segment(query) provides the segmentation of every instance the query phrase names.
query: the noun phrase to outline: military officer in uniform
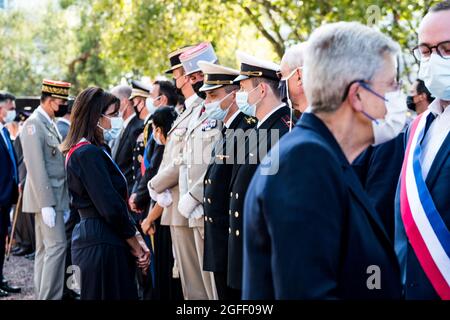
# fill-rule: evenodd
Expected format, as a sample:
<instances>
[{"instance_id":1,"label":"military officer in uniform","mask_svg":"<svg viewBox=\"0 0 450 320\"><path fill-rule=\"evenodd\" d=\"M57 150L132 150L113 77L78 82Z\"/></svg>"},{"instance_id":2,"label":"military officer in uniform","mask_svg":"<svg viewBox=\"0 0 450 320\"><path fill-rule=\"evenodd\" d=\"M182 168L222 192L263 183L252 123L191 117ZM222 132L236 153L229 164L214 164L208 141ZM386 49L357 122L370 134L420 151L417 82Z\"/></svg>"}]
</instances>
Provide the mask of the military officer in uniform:
<instances>
[{"instance_id":1,"label":"military officer in uniform","mask_svg":"<svg viewBox=\"0 0 450 320\"><path fill-rule=\"evenodd\" d=\"M240 82L241 91L236 94L236 102L242 111L258 119L256 131L249 135L246 140L245 159L239 159L234 166L230 184L229 201L229 220L230 218L228 249L228 284L232 289L242 290L243 240L243 213L245 195L256 168L270 148L275 145L279 138L289 131L291 125L290 120L291 113L289 107L281 101L278 89L279 81L277 74L280 69L277 64L259 59L239 51L237 55L241 63L240 76L234 80Z\"/></svg>"},{"instance_id":2,"label":"military officer in uniform","mask_svg":"<svg viewBox=\"0 0 450 320\"><path fill-rule=\"evenodd\" d=\"M213 273L203 270L204 242L203 195L203 189L204 185L203 180L209 163L211 159L211 154L213 146L220 138L222 126L222 122L208 117L203 103L202 107L195 110L188 127L183 152L183 159L179 174L180 197L178 207L180 214L189 219L189 225L192 229L194 234L194 241L199 269L207 297L206 298L212 300L217 298L217 292L215 286ZM206 61L212 63L218 62L213 48L210 43L204 42L180 55L180 59L194 89L198 88L197 90L201 96L206 96L200 89L204 83L204 75L198 64L199 61Z\"/></svg>"},{"instance_id":3,"label":"military officer in uniform","mask_svg":"<svg viewBox=\"0 0 450 320\"><path fill-rule=\"evenodd\" d=\"M69 200L63 154L59 150L62 138L56 126L54 119L67 113L67 102L69 95L70 83L48 80L43 80L42 87L41 104L24 124L20 137L22 145L24 160L27 170L27 179L24 190L23 199L23 212L35 212L36 252L35 256L34 279L36 299L61 299L63 292L65 267L66 237L63 216L69 209Z\"/></svg>"},{"instance_id":4,"label":"military officer in uniform","mask_svg":"<svg viewBox=\"0 0 450 320\"><path fill-rule=\"evenodd\" d=\"M181 113L168 133L162 161L157 175L150 180L149 187L159 194L169 190L172 197L172 204L164 208L160 224L170 226L170 230L174 249L175 263L177 267L174 267L174 274L179 276L181 281L184 299L189 300L204 299L208 299L203 282L196 250L193 229L189 227L189 220L180 214L178 210L178 205L180 193L179 188L179 173L182 160L184 143L189 124L192 118L197 115L201 107L203 100L196 95L187 75L180 60L180 55L192 47L187 47L176 50L169 55L171 67L166 73L172 73L176 86L182 93L185 98L185 111Z\"/></svg>"},{"instance_id":5,"label":"military officer in uniform","mask_svg":"<svg viewBox=\"0 0 450 320\"><path fill-rule=\"evenodd\" d=\"M245 130L255 127L256 119L241 112L235 102L235 94L239 89L239 85L233 80L239 75L239 71L215 64L201 61L199 65L205 76L204 85L200 90L206 93L205 110L209 119L223 121L224 125L221 138L215 146L212 154L212 158L205 175L204 182L204 197L203 201L205 237L204 242L204 255L203 270L213 272L219 300L241 299L238 292L227 286L228 235L229 219L228 207L229 203L229 194L228 189L231 177L233 165L237 159L237 150L243 143Z\"/></svg>"},{"instance_id":6,"label":"military officer in uniform","mask_svg":"<svg viewBox=\"0 0 450 320\"><path fill-rule=\"evenodd\" d=\"M134 202L135 195L133 196L134 189L138 187L142 174L144 150L152 131L151 120L151 111L146 102L148 98L151 98L151 86L145 84L139 81L133 80L132 83L132 92L130 98L129 98L132 103L135 112L138 118L143 121L144 125L143 131L137 138L133 152L133 162L132 169L133 173L132 188L132 193L129 199L129 205L131 210L137 213L141 213L141 210L138 209Z\"/></svg>"}]
</instances>

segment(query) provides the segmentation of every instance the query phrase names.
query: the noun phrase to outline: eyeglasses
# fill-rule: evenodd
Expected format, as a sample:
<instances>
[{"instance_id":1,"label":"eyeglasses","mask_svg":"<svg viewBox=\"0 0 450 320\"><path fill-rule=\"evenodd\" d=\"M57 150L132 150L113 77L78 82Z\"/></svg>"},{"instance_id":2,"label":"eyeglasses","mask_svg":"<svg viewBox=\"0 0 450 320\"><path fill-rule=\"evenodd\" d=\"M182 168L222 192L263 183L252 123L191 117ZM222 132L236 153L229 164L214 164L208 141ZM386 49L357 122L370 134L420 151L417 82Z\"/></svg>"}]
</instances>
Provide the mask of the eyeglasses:
<instances>
[{"instance_id":1,"label":"eyeglasses","mask_svg":"<svg viewBox=\"0 0 450 320\"><path fill-rule=\"evenodd\" d=\"M394 91L396 91L400 90L403 84L402 80L398 80L396 79L390 83L386 82L378 81L368 81L360 79L361 80L355 80L351 82L350 83L347 87L344 93L342 100L343 102L347 98L350 88L354 83L358 83L365 89L369 91L370 91L384 100L386 99L383 96L379 94L370 87L370 84L380 83L384 84Z\"/></svg>"},{"instance_id":2,"label":"eyeglasses","mask_svg":"<svg viewBox=\"0 0 450 320\"><path fill-rule=\"evenodd\" d=\"M421 44L417 46L412 49L412 52L415 58L418 62L425 60L425 61L429 59L430 58L433 51L433 49L435 49L438 55L444 59L450 59L450 41L445 41L440 43L435 46L429 46L426 44Z\"/></svg>"}]
</instances>

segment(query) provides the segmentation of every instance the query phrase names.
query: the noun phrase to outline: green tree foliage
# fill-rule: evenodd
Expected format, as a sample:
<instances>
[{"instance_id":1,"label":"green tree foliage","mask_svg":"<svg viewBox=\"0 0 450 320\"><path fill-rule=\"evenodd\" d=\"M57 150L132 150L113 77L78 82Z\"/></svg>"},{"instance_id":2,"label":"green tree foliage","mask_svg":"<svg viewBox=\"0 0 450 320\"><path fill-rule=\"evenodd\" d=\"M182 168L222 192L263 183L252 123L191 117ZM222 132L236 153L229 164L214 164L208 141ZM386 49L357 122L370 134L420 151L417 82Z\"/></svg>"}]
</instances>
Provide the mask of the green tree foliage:
<instances>
[{"instance_id":1,"label":"green tree foliage","mask_svg":"<svg viewBox=\"0 0 450 320\"><path fill-rule=\"evenodd\" d=\"M14 92L25 93L33 92L43 76L67 80L73 83L76 92L90 85L109 87L125 79L143 76L154 77L161 74L168 67L167 54L177 48L202 41L212 41L221 63L233 67L238 67L234 51L238 49L275 61L280 60L286 48L295 43L307 40L312 31L323 23L339 21L359 21L384 32L400 43L405 53L405 67L408 72L415 63L408 50L417 42L416 30L421 19L431 5L440 1L409 0L382 1L376 0L202 0L60 0L58 8L49 7L47 13L31 26L28 20L19 12L0 13L0 56L2 63L2 71L0 75L0 88L6 88Z\"/></svg>"}]
</instances>

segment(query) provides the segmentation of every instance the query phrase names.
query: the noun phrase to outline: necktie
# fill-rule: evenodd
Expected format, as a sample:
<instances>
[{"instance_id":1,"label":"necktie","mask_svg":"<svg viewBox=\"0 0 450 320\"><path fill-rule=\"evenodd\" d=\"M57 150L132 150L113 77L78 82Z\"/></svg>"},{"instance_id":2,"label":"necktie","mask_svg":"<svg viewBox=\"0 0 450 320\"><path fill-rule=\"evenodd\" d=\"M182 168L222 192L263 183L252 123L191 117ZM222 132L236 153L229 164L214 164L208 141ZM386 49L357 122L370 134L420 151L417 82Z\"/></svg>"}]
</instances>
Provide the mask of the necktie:
<instances>
[{"instance_id":1,"label":"necktie","mask_svg":"<svg viewBox=\"0 0 450 320\"><path fill-rule=\"evenodd\" d=\"M14 153L12 144L11 143L10 136L8 131L4 126L3 128L3 132L5 139L6 144L8 151L10 157L13 165L14 174L14 178L16 183L18 182L17 167Z\"/></svg>"},{"instance_id":2,"label":"necktie","mask_svg":"<svg viewBox=\"0 0 450 320\"><path fill-rule=\"evenodd\" d=\"M425 126L424 133L422 140L421 139L420 144L422 144L423 140L425 137L432 123L436 118L436 117L431 111L427 117Z\"/></svg>"}]
</instances>

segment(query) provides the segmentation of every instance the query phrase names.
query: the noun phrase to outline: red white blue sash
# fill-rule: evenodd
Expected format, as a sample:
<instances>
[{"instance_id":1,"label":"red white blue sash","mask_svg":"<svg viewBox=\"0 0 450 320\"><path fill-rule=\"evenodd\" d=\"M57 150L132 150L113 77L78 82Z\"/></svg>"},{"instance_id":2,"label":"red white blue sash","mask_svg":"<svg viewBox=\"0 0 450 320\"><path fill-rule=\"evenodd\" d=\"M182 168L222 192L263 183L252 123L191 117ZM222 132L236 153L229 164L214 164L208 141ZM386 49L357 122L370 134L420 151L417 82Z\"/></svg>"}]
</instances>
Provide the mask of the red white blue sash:
<instances>
[{"instance_id":1,"label":"red white blue sash","mask_svg":"<svg viewBox=\"0 0 450 320\"><path fill-rule=\"evenodd\" d=\"M424 272L441 299L450 300L450 233L435 206L423 176L420 161L422 150L420 143L424 135L426 120L429 110L416 118L411 127L406 151L402 169L400 192L400 206L402 219L408 239L413 249Z\"/></svg>"}]
</instances>

